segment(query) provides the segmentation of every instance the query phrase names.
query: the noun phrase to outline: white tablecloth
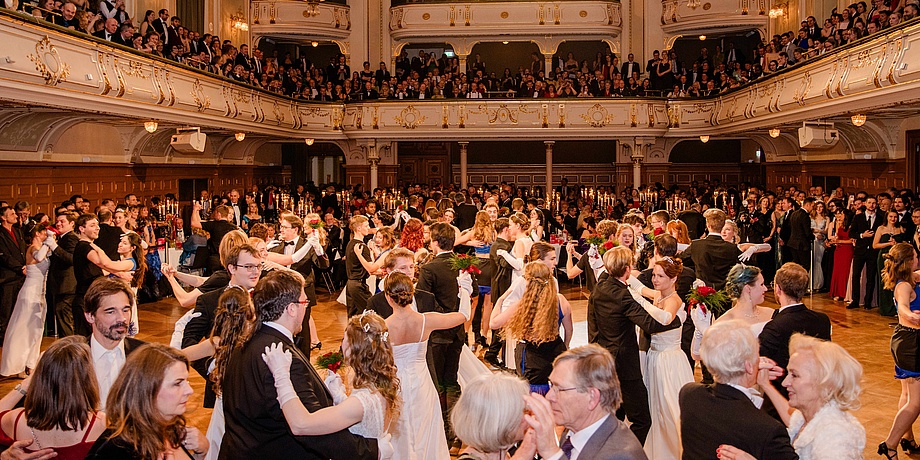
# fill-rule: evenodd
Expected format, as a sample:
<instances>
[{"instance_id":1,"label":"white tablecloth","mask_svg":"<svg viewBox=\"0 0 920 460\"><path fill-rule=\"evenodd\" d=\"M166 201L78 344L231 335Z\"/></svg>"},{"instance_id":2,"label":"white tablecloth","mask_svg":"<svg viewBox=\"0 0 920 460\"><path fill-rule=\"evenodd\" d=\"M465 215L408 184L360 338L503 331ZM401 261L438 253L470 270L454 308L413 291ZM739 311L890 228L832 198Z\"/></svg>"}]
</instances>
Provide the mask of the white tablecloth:
<instances>
[{"instance_id":1,"label":"white tablecloth","mask_svg":"<svg viewBox=\"0 0 920 460\"><path fill-rule=\"evenodd\" d=\"M168 263L176 268L178 266L180 257L183 251L181 249L171 248L166 249L160 248L158 251L160 259L162 263Z\"/></svg>"}]
</instances>

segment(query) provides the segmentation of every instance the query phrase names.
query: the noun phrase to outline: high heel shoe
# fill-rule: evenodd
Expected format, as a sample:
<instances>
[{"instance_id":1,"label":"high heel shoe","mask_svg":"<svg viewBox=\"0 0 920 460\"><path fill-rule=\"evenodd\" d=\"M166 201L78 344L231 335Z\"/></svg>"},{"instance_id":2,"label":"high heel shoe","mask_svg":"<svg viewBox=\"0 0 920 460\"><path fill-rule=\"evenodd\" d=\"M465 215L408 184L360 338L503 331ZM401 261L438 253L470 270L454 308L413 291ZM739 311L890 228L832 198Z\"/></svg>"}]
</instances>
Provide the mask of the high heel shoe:
<instances>
[{"instance_id":1,"label":"high heel shoe","mask_svg":"<svg viewBox=\"0 0 920 460\"><path fill-rule=\"evenodd\" d=\"M883 442L879 444L878 449L878 454L885 456L889 460L893 460L898 458L897 448L891 449L887 445L883 440Z\"/></svg>"},{"instance_id":2,"label":"high heel shoe","mask_svg":"<svg viewBox=\"0 0 920 460\"><path fill-rule=\"evenodd\" d=\"M901 449L905 451L908 455L912 455L920 453L920 448L914 440L910 440L902 438L900 441L900 445Z\"/></svg>"}]
</instances>

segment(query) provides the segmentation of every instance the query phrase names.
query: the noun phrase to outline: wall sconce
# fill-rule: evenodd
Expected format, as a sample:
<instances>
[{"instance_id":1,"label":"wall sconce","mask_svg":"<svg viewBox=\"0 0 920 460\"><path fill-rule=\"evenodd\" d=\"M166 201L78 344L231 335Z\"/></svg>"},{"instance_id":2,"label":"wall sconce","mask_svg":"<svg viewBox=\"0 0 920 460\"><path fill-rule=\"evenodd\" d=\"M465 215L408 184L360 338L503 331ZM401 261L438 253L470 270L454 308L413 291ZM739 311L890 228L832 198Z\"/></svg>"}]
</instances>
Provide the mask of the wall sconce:
<instances>
[{"instance_id":1,"label":"wall sconce","mask_svg":"<svg viewBox=\"0 0 920 460\"><path fill-rule=\"evenodd\" d=\"M238 141L243 141L245 138L246 134L242 132L239 132L235 133L235 139Z\"/></svg>"},{"instance_id":2,"label":"wall sconce","mask_svg":"<svg viewBox=\"0 0 920 460\"><path fill-rule=\"evenodd\" d=\"M230 22L231 28L245 32L249 30L249 26L244 15L240 10L238 12L230 16Z\"/></svg>"},{"instance_id":3,"label":"wall sconce","mask_svg":"<svg viewBox=\"0 0 920 460\"><path fill-rule=\"evenodd\" d=\"M781 7L774 7L769 10L768 14L771 19L775 19L783 16L784 14L784 9Z\"/></svg>"},{"instance_id":4,"label":"wall sconce","mask_svg":"<svg viewBox=\"0 0 920 460\"><path fill-rule=\"evenodd\" d=\"M312 138L306 138L305 140L305 144L308 146L312 146L313 145L315 140Z\"/></svg>"},{"instance_id":5,"label":"wall sconce","mask_svg":"<svg viewBox=\"0 0 920 460\"><path fill-rule=\"evenodd\" d=\"M851 116L851 120L852 124L858 127L863 126L867 120L867 116L864 114L855 114Z\"/></svg>"},{"instance_id":6,"label":"wall sconce","mask_svg":"<svg viewBox=\"0 0 920 460\"><path fill-rule=\"evenodd\" d=\"M769 130L769 134L771 136L769 137L776 138L780 135L780 129L778 128L773 128Z\"/></svg>"},{"instance_id":7,"label":"wall sconce","mask_svg":"<svg viewBox=\"0 0 920 460\"><path fill-rule=\"evenodd\" d=\"M154 133L158 128L158 123L155 121L148 121L144 123L144 125L145 130L149 133Z\"/></svg>"},{"instance_id":8,"label":"wall sconce","mask_svg":"<svg viewBox=\"0 0 920 460\"><path fill-rule=\"evenodd\" d=\"M311 41L311 46L315 48L318 47L319 43L317 41L313 41L312 43Z\"/></svg>"},{"instance_id":9,"label":"wall sconce","mask_svg":"<svg viewBox=\"0 0 920 460\"><path fill-rule=\"evenodd\" d=\"M709 141L710 137L711 136L705 135L701 135L700 137L700 141L704 143L706 143Z\"/></svg>"}]
</instances>

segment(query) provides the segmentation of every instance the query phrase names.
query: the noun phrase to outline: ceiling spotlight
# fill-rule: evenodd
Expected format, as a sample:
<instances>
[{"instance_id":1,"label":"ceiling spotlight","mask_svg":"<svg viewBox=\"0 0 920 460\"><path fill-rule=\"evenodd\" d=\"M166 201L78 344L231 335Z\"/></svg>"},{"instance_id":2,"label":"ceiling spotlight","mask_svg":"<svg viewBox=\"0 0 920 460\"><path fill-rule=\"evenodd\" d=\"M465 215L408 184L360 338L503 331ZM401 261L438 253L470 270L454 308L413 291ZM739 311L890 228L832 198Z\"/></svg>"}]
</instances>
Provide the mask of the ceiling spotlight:
<instances>
[{"instance_id":1,"label":"ceiling spotlight","mask_svg":"<svg viewBox=\"0 0 920 460\"><path fill-rule=\"evenodd\" d=\"M306 137L305 142L307 146L311 146L313 145L315 140L312 138L307 138Z\"/></svg>"},{"instance_id":2,"label":"ceiling spotlight","mask_svg":"<svg viewBox=\"0 0 920 460\"><path fill-rule=\"evenodd\" d=\"M144 125L145 130L149 133L154 133L158 128L158 123L155 121L148 121L144 123Z\"/></svg>"},{"instance_id":3,"label":"ceiling spotlight","mask_svg":"<svg viewBox=\"0 0 920 460\"><path fill-rule=\"evenodd\" d=\"M242 132L238 132L234 134L237 141L243 141L245 138L246 134Z\"/></svg>"},{"instance_id":4,"label":"ceiling spotlight","mask_svg":"<svg viewBox=\"0 0 920 460\"><path fill-rule=\"evenodd\" d=\"M504 41L503 40L502 44L506 45L510 43L508 41Z\"/></svg>"},{"instance_id":5,"label":"ceiling spotlight","mask_svg":"<svg viewBox=\"0 0 920 460\"><path fill-rule=\"evenodd\" d=\"M776 138L780 135L780 129L778 128L773 128L769 130L769 134L771 136L769 137Z\"/></svg>"},{"instance_id":6,"label":"ceiling spotlight","mask_svg":"<svg viewBox=\"0 0 920 460\"><path fill-rule=\"evenodd\" d=\"M858 127L862 126L866 123L867 118L865 114L855 114L851 116L851 120L852 124Z\"/></svg>"},{"instance_id":7,"label":"ceiling spotlight","mask_svg":"<svg viewBox=\"0 0 920 460\"><path fill-rule=\"evenodd\" d=\"M698 40L705 41L707 37L705 36L707 35L700 35Z\"/></svg>"},{"instance_id":8,"label":"ceiling spotlight","mask_svg":"<svg viewBox=\"0 0 920 460\"><path fill-rule=\"evenodd\" d=\"M316 41L313 41L311 44L313 48L318 47L319 43Z\"/></svg>"},{"instance_id":9,"label":"ceiling spotlight","mask_svg":"<svg viewBox=\"0 0 920 460\"><path fill-rule=\"evenodd\" d=\"M701 135L700 137L700 141L704 143L706 143L709 141L710 137L711 136L705 135Z\"/></svg>"}]
</instances>

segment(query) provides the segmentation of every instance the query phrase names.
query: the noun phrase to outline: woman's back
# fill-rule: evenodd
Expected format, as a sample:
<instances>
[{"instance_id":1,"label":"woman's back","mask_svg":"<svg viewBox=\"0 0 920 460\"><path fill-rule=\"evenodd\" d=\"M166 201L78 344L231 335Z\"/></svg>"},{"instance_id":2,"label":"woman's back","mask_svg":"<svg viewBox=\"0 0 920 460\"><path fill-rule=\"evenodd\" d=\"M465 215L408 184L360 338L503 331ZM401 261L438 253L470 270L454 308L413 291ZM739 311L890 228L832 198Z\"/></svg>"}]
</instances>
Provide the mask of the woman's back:
<instances>
[{"instance_id":1,"label":"woman's back","mask_svg":"<svg viewBox=\"0 0 920 460\"><path fill-rule=\"evenodd\" d=\"M26 424L25 412L22 408L0 413L0 426L2 430L0 434L0 443L7 445L19 440L28 439L34 439L35 441L26 452L32 452L51 447L57 455L55 459L66 460L82 460L86 457L96 440L105 429L105 419L104 414L93 413L82 430L72 431L55 430L47 431L35 431ZM7 434L12 432L12 436Z\"/></svg>"}]
</instances>

